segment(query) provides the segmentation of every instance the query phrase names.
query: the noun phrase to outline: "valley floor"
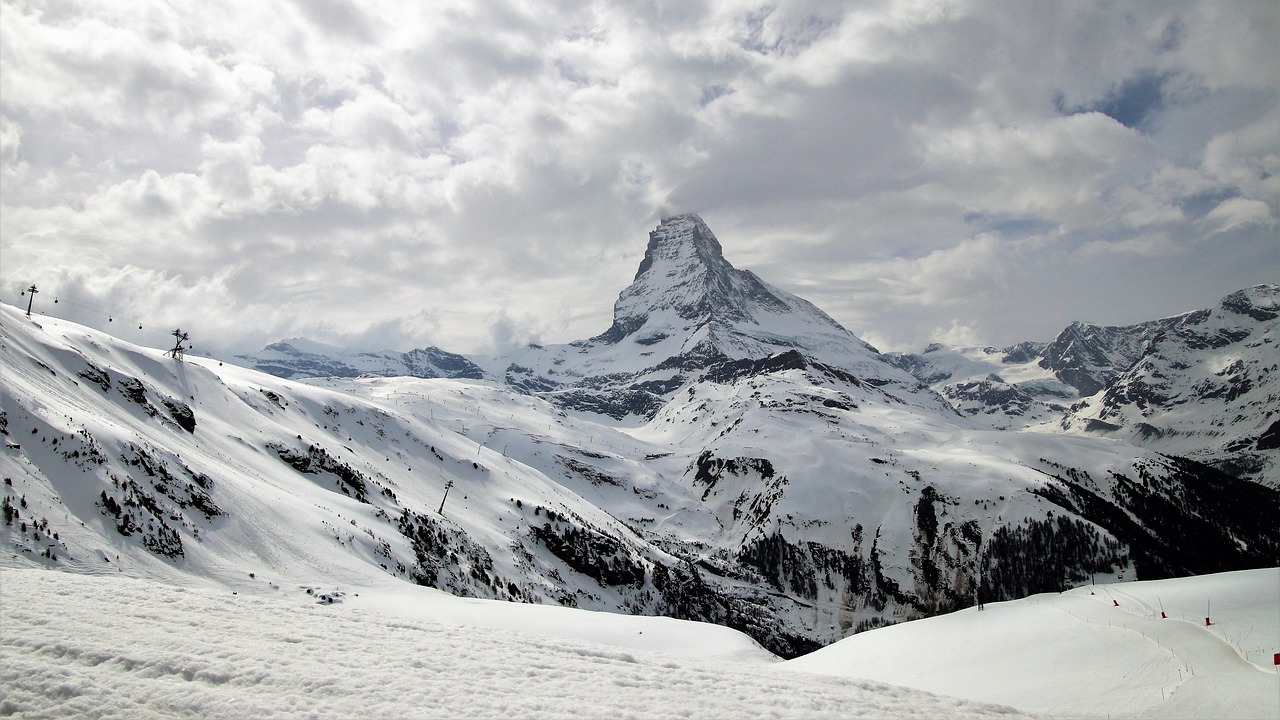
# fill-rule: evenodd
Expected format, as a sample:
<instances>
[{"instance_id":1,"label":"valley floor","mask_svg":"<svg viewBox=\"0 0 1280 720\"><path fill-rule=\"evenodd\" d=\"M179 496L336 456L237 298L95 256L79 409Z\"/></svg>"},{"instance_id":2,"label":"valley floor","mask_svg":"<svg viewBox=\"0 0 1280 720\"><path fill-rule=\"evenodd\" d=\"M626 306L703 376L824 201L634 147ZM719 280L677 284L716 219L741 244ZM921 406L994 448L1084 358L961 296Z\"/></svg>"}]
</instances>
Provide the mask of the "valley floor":
<instances>
[{"instance_id":1,"label":"valley floor","mask_svg":"<svg viewBox=\"0 0 1280 720\"><path fill-rule=\"evenodd\" d=\"M185 587L109 574L83 575L28 568L0 569L0 715L19 717L603 717L794 718L1022 717L1041 712L1061 717L1272 718L1280 716L1280 680L1270 662L1280 643L1280 568L1155 582L1084 587L1058 595L1042 595L864 633L784 664L735 631L698 623L457 598L404 584L350 591L284 586L260 579L261 588ZM1205 629L1201 610L1212 600L1213 625Z\"/></svg>"}]
</instances>

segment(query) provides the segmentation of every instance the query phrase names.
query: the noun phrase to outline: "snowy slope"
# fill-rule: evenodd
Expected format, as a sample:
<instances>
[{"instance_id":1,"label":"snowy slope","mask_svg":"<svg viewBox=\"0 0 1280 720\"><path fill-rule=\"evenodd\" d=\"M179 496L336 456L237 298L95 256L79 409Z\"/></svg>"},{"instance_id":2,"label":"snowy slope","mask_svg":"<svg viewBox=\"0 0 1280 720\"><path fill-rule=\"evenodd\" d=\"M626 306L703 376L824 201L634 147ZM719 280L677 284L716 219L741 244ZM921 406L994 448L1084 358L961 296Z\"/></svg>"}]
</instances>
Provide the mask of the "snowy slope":
<instances>
[{"instance_id":1,"label":"snowy slope","mask_svg":"<svg viewBox=\"0 0 1280 720\"><path fill-rule=\"evenodd\" d=\"M781 674L761 656L700 658L679 649L744 645L717 627L663 620L616 617L617 624L581 629L585 611L567 611L538 630L516 629L529 619L511 613L522 606L497 603L467 609L467 615L490 620L470 625L450 617L461 601L420 590L400 613L371 611L345 603L318 606L281 593L273 596L169 585L109 575L85 576L6 568L0 588L0 658L0 714L16 717L174 717L563 718L567 717L830 718L1027 717L1012 710L869 682ZM657 638L660 649L620 647L610 636L625 632L639 640Z\"/></svg>"},{"instance_id":2,"label":"snowy slope","mask_svg":"<svg viewBox=\"0 0 1280 720\"><path fill-rule=\"evenodd\" d=\"M1280 646L1280 569L1151 582L1099 585L873 630L796 660L779 663L740 634L705 624L454 598L429 589L389 583L349 591L330 604L291 587L229 589L141 580L114 573L83 575L7 567L0 565L0 713L16 717L312 717L877 717L1029 717L1032 713L1075 718L1272 718L1280 708L1271 656ZM1206 629L1199 617L1211 599L1214 625Z\"/></svg>"},{"instance_id":3,"label":"snowy slope","mask_svg":"<svg viewBox=\"0 0 1280 720\"><path fill-rule=\"evenodd\" d=\"M1 458L7 505L18 516L3 529L10 543L35 561L84 571L122 564L133 575L172 577L191 575L229 583L268 568L296 583L319 585L356 582L389 574L466 594L536 600L566 592L566 584L547 577L556 567L528 568L511 552L512 538L504 523L520 523L523 511L513 501L574 516L625 539L634 537L611 517L558 484L455 431L399 413L394 401L379 403L191 356L182 363L68 323L47 319L32 323L6 306L3 338L5 454ZM436 513L449 483L453 484L444 515Z\"/></svg>"},{"instance_id":4,"label":"snowy slope","mask_svg":"<svg viewBox=\"0 0 1280 720\"><path fill-rule=\"evenodd\" d=\"M873 679L981 701L1006 704L1031 712L1087 717L1202 718L1273 718L1280 714L1280 689L1272 659L1280 646L1280 568L1190 578L1081 587L1059 595L1039 595L1019 601L987 604L982 612L973 609L867 632L785 664L787 669L850 678ZM1206 612L1212 612L1210 628L1202 625Z\"/></svg>"}]
</instances>

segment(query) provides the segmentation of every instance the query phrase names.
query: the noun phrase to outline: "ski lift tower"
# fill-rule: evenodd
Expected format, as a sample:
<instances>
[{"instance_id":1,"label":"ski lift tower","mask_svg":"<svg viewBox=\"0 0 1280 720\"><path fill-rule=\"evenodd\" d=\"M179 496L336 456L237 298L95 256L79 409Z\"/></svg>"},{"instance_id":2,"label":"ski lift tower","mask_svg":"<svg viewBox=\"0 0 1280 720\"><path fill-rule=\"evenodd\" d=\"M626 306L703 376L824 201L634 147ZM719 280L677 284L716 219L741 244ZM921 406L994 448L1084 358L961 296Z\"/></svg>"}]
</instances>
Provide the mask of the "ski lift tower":
<instances>
[{"instance_id":1,"label":"ski lift tower","mask_svg":"<svg viewBox=\"0 0 1280 720\"><path fill-rule=\"evenodd\" d=\"M183 332L179 329L175 329L171 334L176 338L175 346L167 353L180 363L183 359L183 354L185 350L183 343L188 340L188 333Z\"/></svg>"},{"instance_id":2,"label":"ski lift tower","mask_svg":"<svg viewBox=\"0 0 1280 720\"><path fill-rule=\"evenodd\" d=\"M36 285L32 284L29 288L23 291L24 294L28 296L28 306L26 315L28 319L30 319L32 310L32 303L35 295L39 292Z\"/></svg>"}]
</instances>

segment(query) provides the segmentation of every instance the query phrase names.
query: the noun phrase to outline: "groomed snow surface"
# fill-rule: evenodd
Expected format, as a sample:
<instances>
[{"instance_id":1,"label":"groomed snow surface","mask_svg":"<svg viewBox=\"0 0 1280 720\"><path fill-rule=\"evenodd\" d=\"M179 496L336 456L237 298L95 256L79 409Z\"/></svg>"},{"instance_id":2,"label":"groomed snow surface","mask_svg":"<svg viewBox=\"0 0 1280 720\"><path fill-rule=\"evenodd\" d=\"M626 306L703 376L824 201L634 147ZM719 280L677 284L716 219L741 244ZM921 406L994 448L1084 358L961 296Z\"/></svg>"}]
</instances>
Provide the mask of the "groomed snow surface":
<instances>
[{"instance_id":1,"label":"groomed snow surface","mask_svg":"<svg viewBox=\"0 0 1280 720\"><path fill-rule=\"evenodd\" d=\"M616 617L619 622L589 626L610 616L582 611L548 613L494 601L461 601L433 592L422 593L418 605L383 611L356 607L358 598L336 604L305 602L282 586L280 596L253 596L208 588L185 588L134 579L23 569L3 573L3 655L0 659L0 714L22 717L116 717L519 718L1026 717L1015 711L868 681L779 672L776 660L737 634L719 627L655 618ZM635 649L619 643L624 628L644 647L657 634L657 644L678 647L686 640L696 657ZM705 657L710 641L718 639L732 657ZM613 644L573 638L595 632ZM513 621L531 623L528 632L509 629ZM478 625L458 621L458 615L481 621Z\"/></svg>"},{"instance_id":2,"label":"groomed snow surface","mask_svg":"<svg viewBox=\"0 0 1280 720\"><path fill-rule=\"evenodd\" d=\"M1280 678L1271 660L1280 649L1280 568L1167 580L1087 586L1056 595L1046 594L903 624L857 635L786 664L788 669L839 676L857 676L987 702L1005 703L1026 711L1067 717L1234 718L1280 718ZM1208 612L1211 626L1203 624Z\"/></svg>"},{"instance_id":3,"label":"groomed snow surface","mask_svg":"<svg viewBox=\"0 0 1280 720\"><path fill-rule=\"evenodd\" d=\"M696 623L454 598L433 590L391 584L354 591L326 589L332 605L299 587L240 593L214 586L186 587L112 575L83 575L27 568L0 570L0 715L20 717L447 717L451 718L626 717L1024 717L1036 712L1062 717L1280 718L1280 680L1270 662L1280 647L1280 569L1080 588L1060 595L1043 595L863 633L803 658L782 664L733 630ZM1203 625L1207 604L1214 625Z\"/></svg>"}]
</instances>

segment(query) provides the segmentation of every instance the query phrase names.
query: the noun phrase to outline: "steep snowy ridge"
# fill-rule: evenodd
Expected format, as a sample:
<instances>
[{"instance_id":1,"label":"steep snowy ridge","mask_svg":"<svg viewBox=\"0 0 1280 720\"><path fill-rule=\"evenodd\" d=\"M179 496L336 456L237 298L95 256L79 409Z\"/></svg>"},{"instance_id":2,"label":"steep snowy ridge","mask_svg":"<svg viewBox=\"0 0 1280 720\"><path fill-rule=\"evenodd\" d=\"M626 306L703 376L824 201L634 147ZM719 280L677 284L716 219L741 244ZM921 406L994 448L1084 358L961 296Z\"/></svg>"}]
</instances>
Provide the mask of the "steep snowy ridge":
<instances>
[{"instance_id":1,"label":"steep snowy ridge","mask_svg":"<svg viewBox=\"0 0 1280 720\"><path fill-rule=\"evenodd\" d=\"M725 259L719 242L698 215L683 215L664 220L650 235L645 256L632 283L619 294L611 327L599 336L563 346L533 347L509 357L475 361L491 368L506 367L503 379L509 384L538 394L567 409L590 412L618 419L648 419L683 386L717 373L731 372L744 363L795 352L812 361L836 367L882 386L905 400L938 409L946 406L932 392L921 391L914 379L883 361L877 352L808 302L766 284L750 272L736 269Z\"/></svg>"}]
</instances>

